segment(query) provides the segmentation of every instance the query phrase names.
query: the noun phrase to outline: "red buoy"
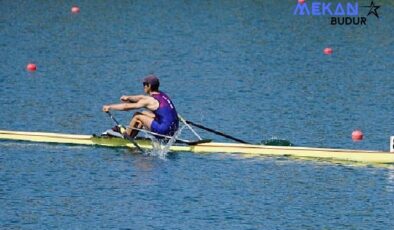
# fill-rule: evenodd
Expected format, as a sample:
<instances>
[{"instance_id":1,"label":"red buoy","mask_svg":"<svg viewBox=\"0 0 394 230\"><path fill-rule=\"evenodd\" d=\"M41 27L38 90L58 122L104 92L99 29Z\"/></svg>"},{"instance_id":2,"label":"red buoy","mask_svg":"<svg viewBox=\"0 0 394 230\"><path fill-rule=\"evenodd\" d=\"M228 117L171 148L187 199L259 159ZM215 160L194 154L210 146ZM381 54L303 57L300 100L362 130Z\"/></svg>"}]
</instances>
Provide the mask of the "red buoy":
<instances>
[{"instance_id":1,"label":"red buoy","mask_svg":"<svg viewBox=\"0 0 394 230\"><path fill-rule=\"evenodd\" d=\"M74 6L71 8L71 12L74 14L76 14L80 12L80 8L78 6Z\"/></svg>"},{"instance_id":2,"label":"red buoy","mask_svg":"<svg viewBox=\"0 0 394 230\"><path fill-rule=\"evenodd\" d=\"M37 70L37 66L35 64L31 63L29 63L26 67L27 70L31 72L33 72Z\"/></svg>"},{"instance_id":3,"label":"red buoy","mask_svg":"<svg viewBox=\"0 0 394 230\"><path fill-rule=\"evenodd\" d=\"M357 141L361 141L363 138L363 134L361 130L354 130L352 133L352 140L356 142Z\"/></svg>"},{"instance_id":4,"label":"red buoy","mask_svg":"<svg viewBox=\"0 0 394 230\"><path fill-rule=\"evenodd\" d=\"M300 4L304 4L305 2L305 0L298 0L299 5Z\"/></svg>"},{"instance_id":5,"label":"red buoy","mask_svg":"<svg viewBox=\"0 0 394 230\"><path fill-rule=\"evenodd\" d=\"M325 53L323 54L330 55L333 53L333 49L329 47L325 48L323 52Z\"/></svg>"}]
</instances>

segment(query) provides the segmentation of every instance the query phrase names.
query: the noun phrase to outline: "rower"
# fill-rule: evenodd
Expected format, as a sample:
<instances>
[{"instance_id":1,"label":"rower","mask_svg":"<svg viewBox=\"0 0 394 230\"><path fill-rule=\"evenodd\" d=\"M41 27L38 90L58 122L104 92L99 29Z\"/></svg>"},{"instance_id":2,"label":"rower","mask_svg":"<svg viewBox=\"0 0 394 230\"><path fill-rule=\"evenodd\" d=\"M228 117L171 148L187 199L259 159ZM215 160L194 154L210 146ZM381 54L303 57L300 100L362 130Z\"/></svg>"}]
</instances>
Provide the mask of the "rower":
<instances>
[{"instance_id":1,"label":"rower","mask_svg":"<svg viewBox=\"0 0 394 230\"><path fill-rule=\"evenodd\" d=\"M121 132L123 135L127 135L133 138L137 135L139 131L138 129L144 128L150 131L158 134L171 136L175 134L179 126L178 114L177 113L174 105L168 96L159 90L160 83L158 78L153 75L148 75L143 81L144 93L147 95L140 95L122 96L120 99L123 103L116 104L104 105L102 110L105 112L112 110L125 111L144 108L146 110L142 112L135 112L129 126L125 131L121 130L119 127L115 127L115 131Z\"/></svg>"}]
</instances>

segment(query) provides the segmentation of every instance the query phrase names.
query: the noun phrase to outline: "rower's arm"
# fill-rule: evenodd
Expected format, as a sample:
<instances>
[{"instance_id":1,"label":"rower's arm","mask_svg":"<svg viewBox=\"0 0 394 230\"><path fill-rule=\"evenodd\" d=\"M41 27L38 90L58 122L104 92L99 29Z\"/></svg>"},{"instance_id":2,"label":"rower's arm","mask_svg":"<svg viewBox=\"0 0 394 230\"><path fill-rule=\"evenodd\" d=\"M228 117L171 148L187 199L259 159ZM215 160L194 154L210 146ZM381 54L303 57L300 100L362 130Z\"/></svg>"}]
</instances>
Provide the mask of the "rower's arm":
<instances>
[{"instance_id":1,"label":"rower's arm","mask_svg":"<svg viewBox=\"0 0 394 230\"><path fill-rule=\"evenodd\" d=\"M145 97L142 98L134 103L124 103L116 104L104 105L103 107L103 111L106 112L110 111L111 110L126 111L134 109L146 108L151 109L152 107L152 103L155 103L156 100L150 97L143 96Z\"/></svg>"},{"instance_id":2,"label":"rower's arm","mask_svg":"<svg viewBox=\"0 0 394 230\"><path fill-rule=\"evenodd\" d=\"M141 95L132 95L130 96L123 96L119 99L123 102L137 102L147 96Z\"/></svg>"}]
</instances>

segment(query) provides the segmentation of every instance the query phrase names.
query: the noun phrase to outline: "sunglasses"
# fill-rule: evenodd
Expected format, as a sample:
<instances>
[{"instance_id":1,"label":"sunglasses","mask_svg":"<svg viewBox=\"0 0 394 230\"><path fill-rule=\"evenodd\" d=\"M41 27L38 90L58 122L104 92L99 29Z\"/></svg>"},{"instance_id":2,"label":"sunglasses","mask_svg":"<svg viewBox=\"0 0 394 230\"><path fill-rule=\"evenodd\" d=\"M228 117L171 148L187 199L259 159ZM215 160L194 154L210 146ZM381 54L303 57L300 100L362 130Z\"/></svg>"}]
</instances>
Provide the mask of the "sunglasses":
<instances>
[{"instance_id":1,"label":"sunglasses","mask_svg":"<svg viewBox=\"0 0 394 230\"><path fill-rule=\"evenodd\" d=\"M149 83L144 82L143 85L144 87L149 85Z\"/></svg>"}]
</instances>

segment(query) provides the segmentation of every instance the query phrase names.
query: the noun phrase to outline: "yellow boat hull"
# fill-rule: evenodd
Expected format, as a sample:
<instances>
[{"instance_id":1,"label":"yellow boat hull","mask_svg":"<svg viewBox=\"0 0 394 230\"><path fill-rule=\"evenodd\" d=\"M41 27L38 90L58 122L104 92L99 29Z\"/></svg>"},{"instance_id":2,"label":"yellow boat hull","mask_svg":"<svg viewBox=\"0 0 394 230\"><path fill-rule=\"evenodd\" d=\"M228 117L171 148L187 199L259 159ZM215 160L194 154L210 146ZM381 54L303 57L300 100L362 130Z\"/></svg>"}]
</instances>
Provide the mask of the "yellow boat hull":
<instances>
[{"instance_id":1,"label":"yellow boat hull","mask_svg":"<svg viewBox=\"0 0 394 230\"><path fill-rule=\"evenodd\" d=\"M318 148L283 146L277 146L255 145L246 144L226 143L211 142L194 145L174 145L170 147L170 151L175 152L217 153L236 153L249 154L257 156L288 156L305 159L320 159L338 161L346 161L370 164L394 164L394 153L379 151L356 150L342 149ZM125 147L134 148L134 145L125 139L115 138L108 138L98 137L91 135L82 135L36 132L32 132L10 131L0 130L0 140L9 140L26 141L50 143L58 143L82 145L94 145L112 147ZM148 149L152 149L151 141L147 140L137 140L137 143L143 148Z\"/></svg>"}]
</instances>

